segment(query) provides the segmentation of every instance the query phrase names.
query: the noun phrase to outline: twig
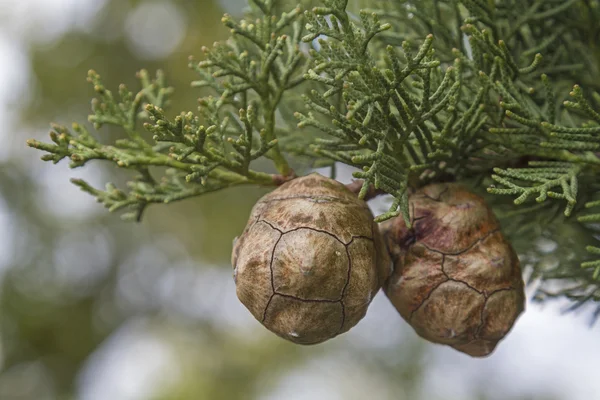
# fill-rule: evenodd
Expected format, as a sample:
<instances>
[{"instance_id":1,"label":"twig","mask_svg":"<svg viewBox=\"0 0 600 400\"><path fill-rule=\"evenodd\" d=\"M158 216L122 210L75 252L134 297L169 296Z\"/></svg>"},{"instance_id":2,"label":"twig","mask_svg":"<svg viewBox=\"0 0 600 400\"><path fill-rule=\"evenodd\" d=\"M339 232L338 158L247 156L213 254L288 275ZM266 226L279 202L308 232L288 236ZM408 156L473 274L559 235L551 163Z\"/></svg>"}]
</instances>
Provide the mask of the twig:
<instances>
[{"instance_id":1,"label":"twig","mask_svg":"<svg viewBox=\"0 0 600 400\"><path fill-rule=\"evenodd\" d=\"M377 189L371 184L364 198L364 201L368 201L380 195L387 194L383 190ZM352 183L345 185L352 193L358 194L363 186L363 180L353 180Z\"/></svg>"}]
</instances>

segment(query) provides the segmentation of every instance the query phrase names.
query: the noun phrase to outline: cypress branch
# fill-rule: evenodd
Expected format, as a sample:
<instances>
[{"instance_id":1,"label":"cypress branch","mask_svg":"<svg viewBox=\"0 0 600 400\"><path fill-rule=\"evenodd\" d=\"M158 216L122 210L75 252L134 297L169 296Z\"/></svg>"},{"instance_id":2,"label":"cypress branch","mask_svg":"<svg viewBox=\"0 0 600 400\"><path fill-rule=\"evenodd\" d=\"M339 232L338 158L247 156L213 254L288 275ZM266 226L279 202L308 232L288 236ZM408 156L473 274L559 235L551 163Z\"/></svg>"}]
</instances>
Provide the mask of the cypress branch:
<instances>
[{"instance_id":1,"label":"cypress branch","mask_svg":"<svg viewBox=\"0 0 600 400\"><path fill-rule=\"evenodd\" d=\"M125 218L139 220L148 204L171 202L239 185L277 185L295 176L293 168L330 166L334 175L336 161L359 169L354 174L362 186L354 190L364 199L375 193L388 193L392 198L389 210L375 218L378 222L401 214L408 223L408 196L411 191L431 182L449 180L494 181L487 191L493 196L511 196L514 203L526 211L533 207L546 219L537 221L548 227L557 210L586 226L600 220L600 214L586 211L599 207L600 125L597 36L592 23L600 18L600 2L550 1L495 2L476 0L373 1L359 13L350 13L347 0L324 0L311 10L295 7L281 14L278 1L253 0L251 13L239 21L225 14L222 21L230 30L231 38L204 50L201 62L190 57L189 66L200 76L191 87L210 89L213 94L200 99L198 110L182 112L172 119L164 113L173 92L160 72L153 78L141 70L137 92L120 85L115 94L105 87L98 74L91 71L88 78L96 93L89 121L96 130L107 124L122 128L123 137L111 144L102 144L87 127L75 123L71 129L53 125L49 143L32 140L27 144L44 152L42 159L56 163L68 157L71 167L82 167L92 160L104 160L134 173L125 191L109 185L102 191L78 179L73 182L112 211L125 210ZM571 279L578 284L557 294L541 289L540 297L567 296L576 304L600 300L599 260L577 260L583 268L566 268L542 274L544 279ZM259 160L267 160L278 173L270 174L256 167ZM599 253L598 246L588 246L591 258ZM144 130L153 136L147 141Z\"/></svg>"}]
</instances>

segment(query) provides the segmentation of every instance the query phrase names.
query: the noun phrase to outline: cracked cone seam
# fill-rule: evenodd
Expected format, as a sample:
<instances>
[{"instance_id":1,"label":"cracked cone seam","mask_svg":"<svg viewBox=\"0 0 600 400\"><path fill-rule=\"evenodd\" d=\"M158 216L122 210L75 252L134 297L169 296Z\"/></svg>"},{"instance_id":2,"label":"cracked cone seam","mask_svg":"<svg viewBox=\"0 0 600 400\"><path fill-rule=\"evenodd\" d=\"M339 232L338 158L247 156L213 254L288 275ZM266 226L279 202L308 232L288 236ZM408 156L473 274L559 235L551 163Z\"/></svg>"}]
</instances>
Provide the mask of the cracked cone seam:
<instances>
[{"instance_id":1,"label":"cracked cone seam","mask_svg":"<svg viewBox=\"0 0 600 400\"><path fill-rule=\"evenodd\" d=\"M491 354L500 340L508 333L525 306L524 285L518 258L513 248L501 233L498 221L483 199L456 184L433 184L423 188L409 198L409 207L412 229L407 228L401 216L382 223L381 229L394 265L394 272L384 286L385 293L400 314L421 337L433 342L447 345L474 357L483 357Z\"/></svg>"},{"instance_id":2,"label":"cracked cone seam","mask_svg":"<svg viewBox=\"0 0 600 400\"><path fill-rule=\"evenodd\" d=\"M366 204L339 182L316 174L312 174L288 182L260 199L254 207L245 230L235 243L232 256L237 296L253 315L268 329L283 338L299 344L314 344L322 342L349 330L363 318L371 301L391 272L391 265L376 223Z\"/></svg>"}]
</instances>

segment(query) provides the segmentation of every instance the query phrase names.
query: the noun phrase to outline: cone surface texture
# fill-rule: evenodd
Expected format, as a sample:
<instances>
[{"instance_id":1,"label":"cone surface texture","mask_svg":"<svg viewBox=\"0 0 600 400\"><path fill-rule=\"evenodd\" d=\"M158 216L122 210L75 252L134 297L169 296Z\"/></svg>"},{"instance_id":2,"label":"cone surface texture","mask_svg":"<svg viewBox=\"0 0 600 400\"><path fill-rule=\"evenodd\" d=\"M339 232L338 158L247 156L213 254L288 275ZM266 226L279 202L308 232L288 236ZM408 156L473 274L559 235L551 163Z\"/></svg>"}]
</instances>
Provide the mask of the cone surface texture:
<instances>
[{"instance_id":1,"label":"cone surface texture","mask_svg":"<svg viewBox=\"0 0 600 400\"><path fill-rule=\"evenodd\" d=\"M524 285L518 258L513 248L501 233L498 221L483 199L456 184L433 184L423 188L410 197L409 206L412 228L408 229L401 216L383 223L381 230L389 250L395 270L384 286L385 293L400 314L421 337L436 343L445 344L474 357L482 357L491 354L500 340L508 333L525 306Z\"/></svg>"},{"instance_id":2,"label":"cone surface texture","mask_svg":"<svg viewBox=\"0 0 600 400\"><path fill-rule=\"evenodd\" d=\"M363 318L371 301L391 272L391 264L377 226L366 204L339 182L316 174L291 180L260 199L254 207L245 230L235 243L232 256L237 296L259 322L281 337L299 344L317 344L347 331Z\"/></svg>"}]
</instances>

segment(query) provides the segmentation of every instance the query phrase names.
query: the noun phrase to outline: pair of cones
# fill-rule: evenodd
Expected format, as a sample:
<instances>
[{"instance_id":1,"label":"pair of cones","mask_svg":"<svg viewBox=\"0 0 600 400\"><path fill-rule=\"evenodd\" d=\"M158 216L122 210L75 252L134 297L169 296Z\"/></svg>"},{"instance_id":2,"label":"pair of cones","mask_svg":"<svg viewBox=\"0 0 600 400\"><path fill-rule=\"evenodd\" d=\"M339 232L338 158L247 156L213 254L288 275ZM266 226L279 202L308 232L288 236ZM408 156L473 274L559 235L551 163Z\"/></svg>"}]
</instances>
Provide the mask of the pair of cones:
<instances>
[{"instance_id":1,"label":"pair of cones","mask_svg":"<svg viewBox=\"0 0 600 400\"><path fill-rule=\"evenodd\" d=\"M315 173L286 183L259 200L253 209L245 231L235 243L232 258L238 298L263 325L281 337L299 344L316 344L348 331L363 318L373 297L381 287L402 317L425 339L447 345L475 357L487 356L508 332L524 308L524 287L517 256L500 231L497 220L483 199L454 184L436 184L425 187L410 197L410 215L412 226L408 228L401 217L389 220L378 227L367 205L340 183Z\"/></svg>"}]
</instances>

